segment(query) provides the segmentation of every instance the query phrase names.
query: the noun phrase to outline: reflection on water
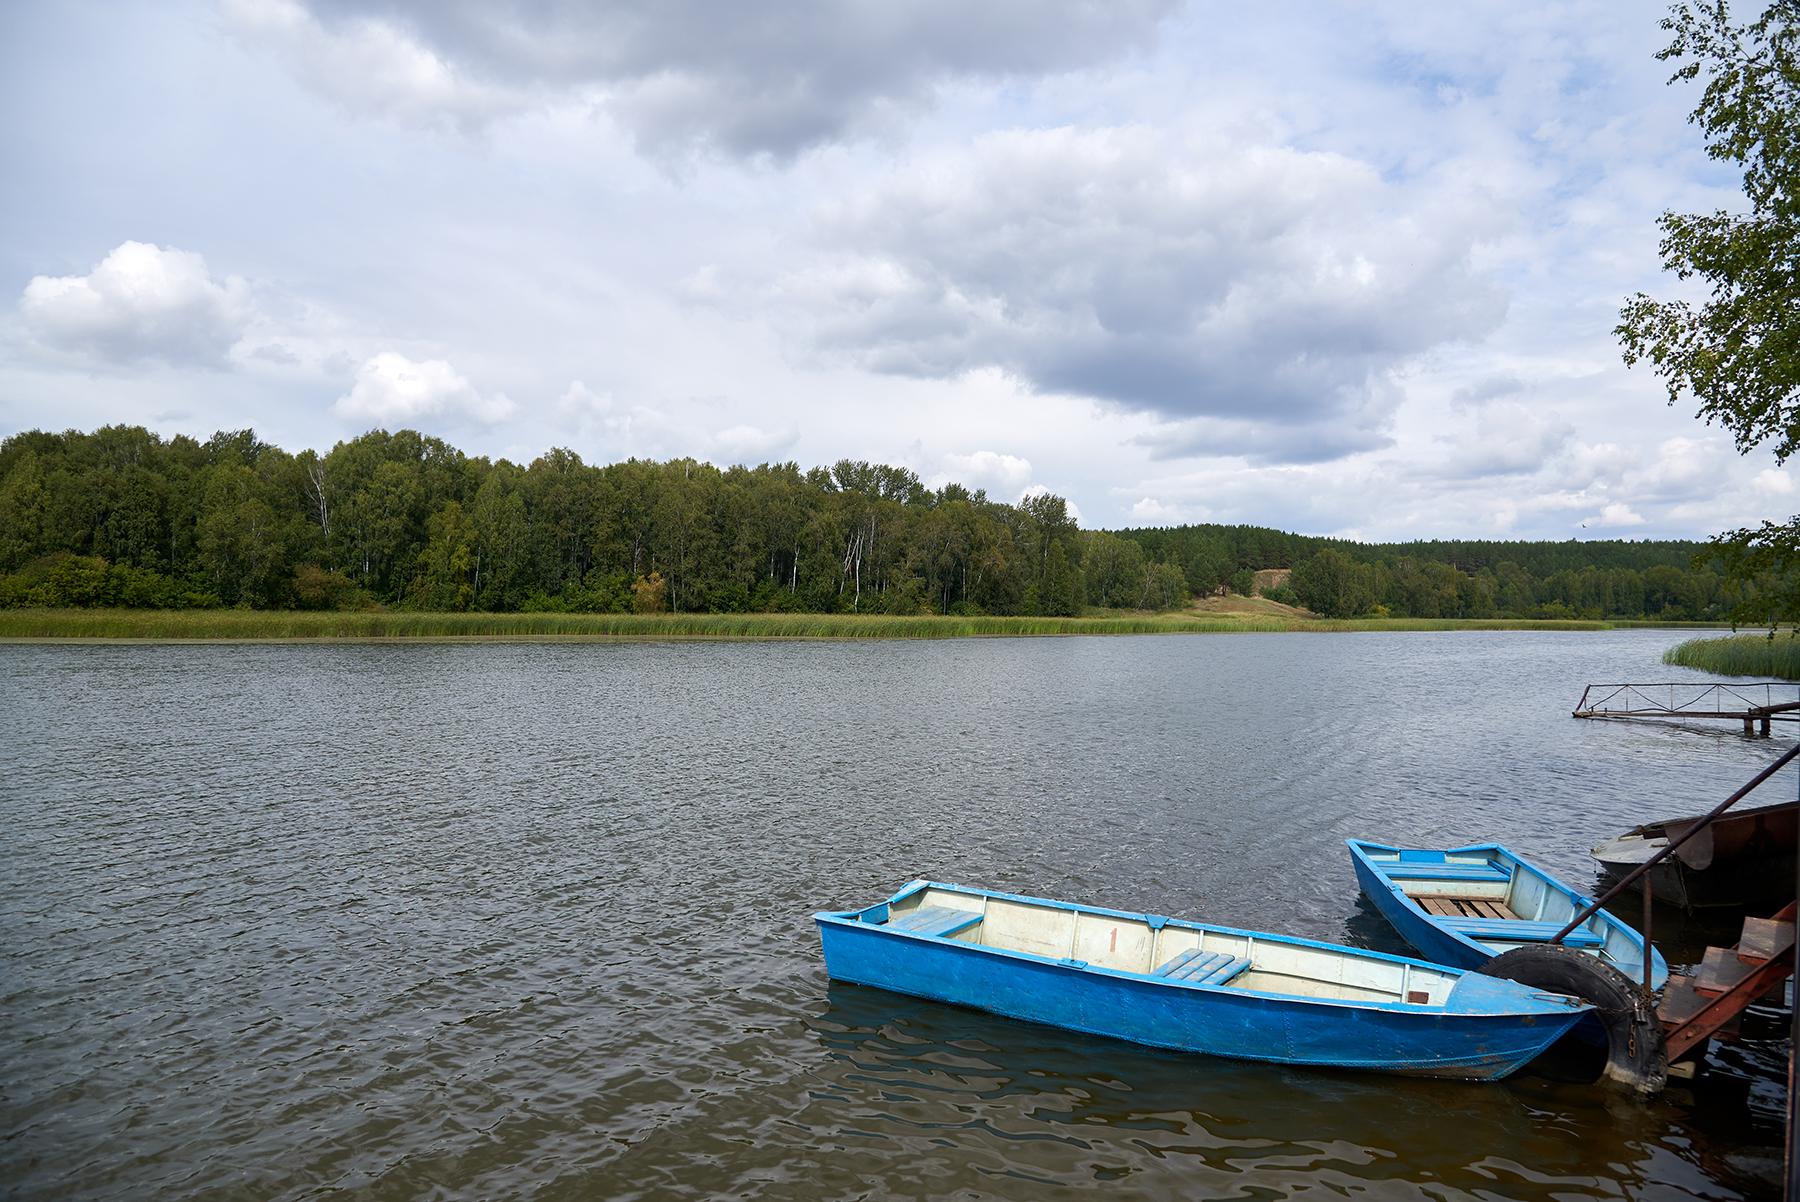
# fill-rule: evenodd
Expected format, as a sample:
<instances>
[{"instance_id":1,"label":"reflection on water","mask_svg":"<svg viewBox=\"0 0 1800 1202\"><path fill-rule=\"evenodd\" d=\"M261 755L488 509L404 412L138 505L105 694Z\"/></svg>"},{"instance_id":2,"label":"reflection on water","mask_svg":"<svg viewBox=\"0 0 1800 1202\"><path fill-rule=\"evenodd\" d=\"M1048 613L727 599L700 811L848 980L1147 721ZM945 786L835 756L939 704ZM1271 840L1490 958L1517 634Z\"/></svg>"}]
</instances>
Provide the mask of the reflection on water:
<instances>
[{"instance_id":1,"label":"reflection on water","mask_svg":"<svg viewBox=\"0 0 1800 1202\"><path fill-rule=\"evenodd\" d=\"M946 1126L979 1135L958 1137L957 1144L1040 1142L1030 1157L1040 1184L1075 1189L1091 1181L1136 1177L1149 1197L1185 1191L1207 1198L1366 1190L1378 1184L1382 1197L1440 1197L1446 1184L1513 1197L1543 1186L1608 1193L1649 1184L1706 1191L1706 1168L1673 1163L1657 1145L1664 1123L1641 1105L1591 1090L1553 1090L1539 1080L1476 1092L1458 1083L1307 1070L1173 1054L1015 1024L849 985L833 986L815 1028L834 1062L829 1072L847 1086L831 1092L839 1128L884 1140L900 1158L910 1158L910 1143L936 1138ZM955 1121L944 1123L943 1099L956 1101Z\"/></svg>"},{"instance_id":2,"label":"reflection on water","mask_svg":"<svg viewBox=\"0 0 1800 1202\"><path fill-rule=\"evenodd\" d=\"M1682 674L1657 662L1673 634L1651 632L997 640L947 644L0 647L0 1020L0 1172L18 1198L593 1197L1066 1197L1104 1183L1116 1197L1766 1197L1779 1177L1785 1010L1754 1011L1703 1081L1647 1104L1533 1075L1489 1086L1300 1070L1164 1053L825 981L809 911L864 903L919 875L1405 951L1357 892L1341 839L1356 836L1442 845L1497 839L1585 885L1590 843L1649 817L1706 809L1780 751L1726 732L1571 721L1566 710L1588 681ZM1673 964L1693 960L1723 933L1659 910L1657 936Z\"/></svg>"}]
</instances>

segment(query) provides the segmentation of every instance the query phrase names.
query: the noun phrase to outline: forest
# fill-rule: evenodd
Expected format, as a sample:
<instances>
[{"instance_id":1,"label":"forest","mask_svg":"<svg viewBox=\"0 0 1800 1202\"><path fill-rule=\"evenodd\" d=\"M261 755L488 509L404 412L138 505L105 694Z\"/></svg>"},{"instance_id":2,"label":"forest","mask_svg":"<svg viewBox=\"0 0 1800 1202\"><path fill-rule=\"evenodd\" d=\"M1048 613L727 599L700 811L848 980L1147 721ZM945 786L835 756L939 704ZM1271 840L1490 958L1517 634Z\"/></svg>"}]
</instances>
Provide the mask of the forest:
<instances>
[{"instance_id":1,"label":"forest","mask_svg":"<svg viewBox=\"0 0 1800 1202\"><path fill-rule=\"evenodd\" d=\"M1250 526L1198 526L1112 531L1080 530L1063 499L1043 493L1010 505L954 483L931 489L910 469L851 460L804 470L793 462L722 468L692 459L586 464L575 452L555 448L526 465L465 455L442 440L409 430L368 432L320 453L289 453L242 429L199 440L120 425L87 432L23 432L0 442L0 606L622 612L775 612L1072 616L1093 609L1170 610L1222 593L1250 594L1255 570L1289 567L1292 577L1267 595L1330 617L1719 619L1732 608L1735 587L1704 561L1706 543L1639 541L1351 543Z\"/></svg>"}]
</instances>

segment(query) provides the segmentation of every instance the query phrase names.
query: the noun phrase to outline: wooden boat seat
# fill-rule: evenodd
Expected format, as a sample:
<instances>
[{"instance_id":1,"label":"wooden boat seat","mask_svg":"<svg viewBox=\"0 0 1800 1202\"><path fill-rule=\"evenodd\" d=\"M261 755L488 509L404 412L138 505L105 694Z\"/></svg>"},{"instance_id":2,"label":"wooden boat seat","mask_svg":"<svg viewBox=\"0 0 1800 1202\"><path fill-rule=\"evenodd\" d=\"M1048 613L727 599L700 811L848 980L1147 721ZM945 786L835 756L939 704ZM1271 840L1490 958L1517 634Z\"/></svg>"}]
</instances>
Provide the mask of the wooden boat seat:
<instances>
[{"instance_id":1,"label":"wooden boat seat","mask_svg":"<svg viewBox=\"0 0 1800 1202\"><path fill-rule=\"evenodd\" d=\"M1223 952L1203 952L1196 948L1178 954L1156 970L1156 975L1197 984L1224 985L1248 969L1251 962L1247 957L1233 957Z\"/></svg>"},{"instance_id":2,"label":"wooden boat seat","mask_svg":"<svg viewBox=\"0 0 1800 1202\"><path fill-rule=\"evenodd\" d=\"M982 913L941 906L922 906L911 911L890 917L889 926L894 929L920 934L939 937L948 937L982 921Z\"/></svg>"},{"instance_id":3,"label":"wooden boat seat","mask_svg":"<svg viewBox=\"0 0 1800 1202\"><path fill-rule=\"evenodd\" d=\"M1441 917L1438 921L1445 928L1477 940L1523 943L1546 943L1562 928L1563 923L1464 917ZM1603 946L1605 941L1602 937L1584 928L1577 928L1563 939L1563 945L1575 948L1597 948Z\"/></svg>"},{"instance_id":4,"label":"wooden boat seat","mask_svg":"<svg viewBox=\"0 0 1800 1202\"><path fill-rule=\"evenodd\" d=\"M1402 862L1379 864L1384 875L1391 879L1460 881L1473 882L1504 883L1511 880L1510 872L1488 865Z\"/></svg>"}]
</instances>

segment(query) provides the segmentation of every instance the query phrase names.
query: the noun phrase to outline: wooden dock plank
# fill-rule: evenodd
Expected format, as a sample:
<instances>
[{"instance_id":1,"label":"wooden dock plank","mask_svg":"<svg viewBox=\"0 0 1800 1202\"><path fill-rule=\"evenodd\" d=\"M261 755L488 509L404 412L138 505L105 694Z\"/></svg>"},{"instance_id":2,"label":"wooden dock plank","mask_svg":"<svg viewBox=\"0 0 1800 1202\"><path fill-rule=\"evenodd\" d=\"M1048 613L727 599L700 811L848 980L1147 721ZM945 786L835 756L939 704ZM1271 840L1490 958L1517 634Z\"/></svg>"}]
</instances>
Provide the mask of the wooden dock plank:
<instances>
[{"instance_id":1,"label":"wooden dock plank","mask_svg":"<svg viewBox=\"0 0 1800 1202\"><path fill-rule=\"evenodd\" d=\"M1707 947L1701 967L1692 980L1693 987L1698 991L1720 993L1728 991L1753 973L1758 964L1766 962L1767 958L1751 963L1740 959L1735 949Z\"/></svg>"},{"instance_id":2,"label":"wooden dock plank","mask_svg":"<svg viewBox=\"0 0 1800 1202\"><path fill-rule=\"evenodd\" d=\"M1743 923L1743 933L1737 950L1740 957L1760 961L1770 959L1793 945L1795 938L1794 924L1771 919L1749 918Z\"/></svg>"},{"instance_id":3,"label":"wooden dock plank","mask_svg":"<svg viewBox=\"0 0 1800 1202\"><path fill-rule=\"evenodd\" d=\"M1711 1000L1695 991L1691 979L1680 975L1672 975L1667 981L1661 994L1657 1012L1659 1019L1667 1029L1675 1029L1695 1016Z\"/></svg>"}]
</instances>

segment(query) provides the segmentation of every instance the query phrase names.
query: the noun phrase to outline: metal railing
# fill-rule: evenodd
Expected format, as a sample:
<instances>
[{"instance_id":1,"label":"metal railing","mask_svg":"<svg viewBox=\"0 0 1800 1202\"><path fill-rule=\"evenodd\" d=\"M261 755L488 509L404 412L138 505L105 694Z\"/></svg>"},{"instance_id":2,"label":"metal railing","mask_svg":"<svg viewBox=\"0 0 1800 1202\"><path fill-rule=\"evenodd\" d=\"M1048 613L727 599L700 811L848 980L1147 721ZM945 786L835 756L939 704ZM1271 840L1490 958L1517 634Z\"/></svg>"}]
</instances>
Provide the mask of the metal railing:
<instances>
[{"instance_id":1,"label":"metal railing","mask_svg":"<svg viewBox=\"0 0 1800 1202\"><path fill-rule=\"evenodd\" d=\"M1800 720L1800 711L1790 719L1784 714L1800 710L1800 685L1788 682L1716 683L1674 682L1647 684L1588 684L1573 713L1578 717L1721 717L1738 718L1784 713L1783 720Z\"/></svg>"}]
</instances>

